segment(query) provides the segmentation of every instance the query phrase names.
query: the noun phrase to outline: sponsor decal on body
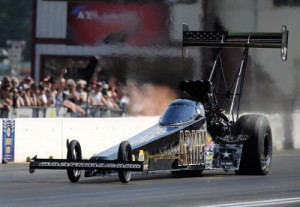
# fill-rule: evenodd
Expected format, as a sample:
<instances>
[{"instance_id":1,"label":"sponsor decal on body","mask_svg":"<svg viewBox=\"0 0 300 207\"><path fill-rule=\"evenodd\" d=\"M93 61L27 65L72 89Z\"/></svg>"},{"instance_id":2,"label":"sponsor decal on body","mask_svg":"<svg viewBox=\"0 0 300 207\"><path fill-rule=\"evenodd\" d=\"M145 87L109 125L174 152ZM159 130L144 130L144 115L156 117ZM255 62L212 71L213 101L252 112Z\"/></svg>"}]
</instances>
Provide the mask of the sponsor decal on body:
<instances>
[{"instance_id":1,"label":"sponsor decal on body","mask_svg":"<svg viewBox=\"0 0 300 207\"><path fill-rule=\"evenodd\" d=\"M205 141L207 134L206 130L181 130L180 133L180 147L179 152L180 150L179 157L179 166L196 165L200 165L204 163L204 153Z\"/></svg>"}]
</instances>

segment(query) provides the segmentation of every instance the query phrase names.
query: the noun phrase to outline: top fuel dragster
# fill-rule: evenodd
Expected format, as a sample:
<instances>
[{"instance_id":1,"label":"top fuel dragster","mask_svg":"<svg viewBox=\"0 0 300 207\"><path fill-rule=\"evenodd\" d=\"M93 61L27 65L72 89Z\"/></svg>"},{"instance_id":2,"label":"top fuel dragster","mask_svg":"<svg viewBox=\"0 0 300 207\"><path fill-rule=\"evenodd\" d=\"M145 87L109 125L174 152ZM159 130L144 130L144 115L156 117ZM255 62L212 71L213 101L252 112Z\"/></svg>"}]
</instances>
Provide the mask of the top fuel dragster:
<instances>
[{"instance_id":1,"label":"top fuel dragster","mask_svg":"<svg viewBox=\"0 0 300 207\"><path fill-rule=\"evenodd\" d=\"M67 159L39 159L35 156L30 163L30 173L37 169L66 169L70 182L77 182L83 169L86 177L108 174L112 172L118 172L120 181L126 183L130 181L132 171L153 171L168 170L174 173L182 172L200 174L205 170L213 169L234 170L236 174L265 175L270 171L272 156L272 136L270 124L265 116L256 114L239 115L240 103L243 90L247 60L249 48L280 48L282 60L287 60L288 34L286 27L282 25L282 31L278 33L240 33L205 31L190 31L185 23L183 29L183 57L186 58L188 53L188 47L193 46L219 48L208 80L201 80L181 81L179 84L180 98L173 101L165 110L157 124L135 136L121 143L93 156L88 160L83 160L80 143L73 139L68 145ZM231 87L228 87L225 77L222 62L223 48L231 48L244 48L240 66ZM227 104L227 114L224 113L225 100ZM220 88L220 84L225 85Z\"/></svg>"}]
</instances>

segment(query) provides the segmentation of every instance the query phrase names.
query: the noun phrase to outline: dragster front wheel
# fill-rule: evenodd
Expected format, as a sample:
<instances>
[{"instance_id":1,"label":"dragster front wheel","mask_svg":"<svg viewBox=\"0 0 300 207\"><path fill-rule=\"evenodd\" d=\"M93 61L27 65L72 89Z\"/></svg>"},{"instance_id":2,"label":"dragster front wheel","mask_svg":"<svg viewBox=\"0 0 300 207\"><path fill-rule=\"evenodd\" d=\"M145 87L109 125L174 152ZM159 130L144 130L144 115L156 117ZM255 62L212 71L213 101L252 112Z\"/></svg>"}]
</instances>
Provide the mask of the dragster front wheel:
<instances>
[{"instance_id":1,"label":"dragster front wheel","mask_svg":"<svg viewBox=\"0 0 300 207\"><path fill-rule=\"evenodd\" d=\"M132 161L132 151L130 143L127 141L122 141L119 147L118 154L118 161L122 162L123 161ZM120 171L118 172L119 180L123 183L128 183L131 179L131 171Z\"/></svg>"},{"instance_id":2,"label":"dragster front wheel","mask_svg":"<svg viewBox=\"0 0 300 207\"><path fill-rule=\"evenodd\" d=\"M82 159L82 155L80 143L76 140L72 140L68 146L67 155L67 159L68 161L75 160L80 160ZM78 181L80 178L81 174L81 170L67 170L67 174L70 181L73 182L78 182Z\"/></svg>"}]
</instances>

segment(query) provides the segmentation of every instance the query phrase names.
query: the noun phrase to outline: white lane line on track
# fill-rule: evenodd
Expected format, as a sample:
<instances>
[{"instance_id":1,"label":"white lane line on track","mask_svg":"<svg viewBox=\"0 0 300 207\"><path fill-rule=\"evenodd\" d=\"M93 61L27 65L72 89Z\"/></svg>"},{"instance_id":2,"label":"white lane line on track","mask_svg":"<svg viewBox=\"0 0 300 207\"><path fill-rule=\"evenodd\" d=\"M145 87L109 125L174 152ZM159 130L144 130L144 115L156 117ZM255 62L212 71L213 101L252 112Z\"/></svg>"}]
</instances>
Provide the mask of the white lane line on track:
<instances>
[{"instance_id":1,"label":"white lane line on track","mask_svg":"<svg viewBox=\"0 0 300 207\"><path fill-rule=\"evenodd\" d=\"M295 203L299 202L300 204L300 197L295 197L293 198L285 198L279 199L263 200L259 201L243 202L238 203L220 204L215 205L197 206L198 207L255 207L262 206L275 205L284 204Z\"/></svg>"}]
</instances>

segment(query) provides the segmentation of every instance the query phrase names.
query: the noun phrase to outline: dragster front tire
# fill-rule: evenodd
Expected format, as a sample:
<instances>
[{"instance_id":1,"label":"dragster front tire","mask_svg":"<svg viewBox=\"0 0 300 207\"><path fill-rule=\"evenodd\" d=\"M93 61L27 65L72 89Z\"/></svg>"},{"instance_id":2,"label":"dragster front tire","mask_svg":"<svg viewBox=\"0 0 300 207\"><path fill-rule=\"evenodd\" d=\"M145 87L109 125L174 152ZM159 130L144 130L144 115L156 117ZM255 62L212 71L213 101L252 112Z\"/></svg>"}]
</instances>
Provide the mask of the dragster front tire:
<instances>
[{"instance_id":1,"label":"dragster front tire","mask_svg":"<svg viewBox=\"0 0 300 207\"><path fill-rule=\"evenodd\" d=\"M132 161L132 151L130 143L127 141L122 141L119 147L118 154L118 161L122 162L123 161ZM131 171L118 171L119 180L123 183L128 183L131 179Z\"/></svg>"},{"instance_id":2,"label":"dragster front tire","mask_svg":"<svg viewBox=\"0 0 300 207\"><path fill-rule=\"evenodd\" d=\"M271 167L272 153L272 136L270 124L266 117L259 115L245 115L240 117L237 123L237 130L239 134L244 134L249 136L248 140L244 142L243 147L239 170L234 171L238 175L267 175L269 172Z\"/></svg>"},{"instance_id":3,"label":"dragster front tire","mask_svg":"<svg viewBox=\"0 0 300 207\"><path fill-rule=\"evenodd\" d=\"M82 153L80 143L76 140L72 140L68 146L67 155L67 160L71 161L72 160L82 160ZM70 181L73 182L78 182L78 181L80 178L81 174L81 170L67 170L67 174Z\"/></svg>"}]
</instances>

